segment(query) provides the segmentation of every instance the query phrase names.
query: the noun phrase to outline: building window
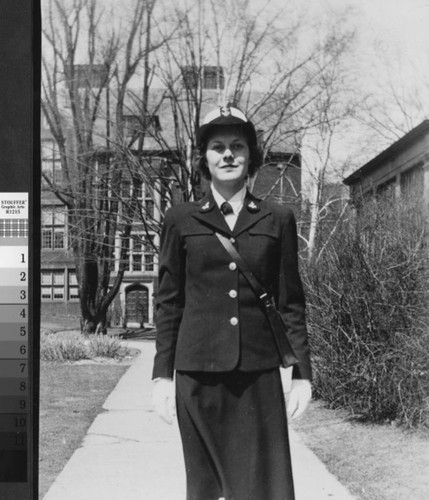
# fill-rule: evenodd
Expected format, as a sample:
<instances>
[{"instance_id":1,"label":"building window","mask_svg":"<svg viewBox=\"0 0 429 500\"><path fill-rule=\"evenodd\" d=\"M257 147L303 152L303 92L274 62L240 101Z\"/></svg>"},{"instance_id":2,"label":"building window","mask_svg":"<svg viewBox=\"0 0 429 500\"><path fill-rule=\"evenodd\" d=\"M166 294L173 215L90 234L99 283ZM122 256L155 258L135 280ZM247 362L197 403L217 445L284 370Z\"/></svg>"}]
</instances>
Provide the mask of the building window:
<instances>
[{"instance_id":1,"label":"building window","mask_svg":"<svg viewBox=\"0 0 429 500\"><path fill-rule=\"evenodd\" d=\"M224 85L225 85L223 69L222 67L212 66L205 66L203 76L203 89L224 89Z\"/></svg>"},{"instance_id":2,"label":"building window","mask_svg":"<svg viewBox=\"0 0 429 500\"><path fill-rule=\"evenodd\" d=\"M54 184L61 184L63 178L62 173L59 150L57 145L55 141L51 139L43 139L41 142L41 164L43 174L42 179L43 186L48 186L48 184L44 176L45 176Z\"/></svg>"},{"instance_id":3,"label":"building window","mask_svg":"<svg viewBox=\"0 0 429 500\"><path fill-rule=\"evenodd\" d=\"M142 253L143 253L142 249L143 249L141 240L136 238L132 240L132 251L130 252L131 260L131 269L129 270L136 271L142 271Z\"/></svg>"},{"instance_id":4,"label":"building window","mask_svg":"<svg viewBox=\"0 0 429 500\"><path fill-rule=\"evenodd\" d=\"M203 89L224 89L225 81L223 67L213 66L204 66L202 69L202 77L201 81ZM196 89L200 80L200 70L194 66L186 66L182 68L182 74L184 86L189 89Z\"/></svg>"},{"instance_id":5,"label":"building window","mask_svg":"<svg viewBox=\"0 0 429 500\"><path fill-rule=\"evenodd\" d=\"M127 201L131 198L131 182L128 180L124 181L122 181L121 186L121 196L122 200Z\"/></svg>"},{"instance_id":6,"label":"building window","mask_svg":"<svg viewBox=\"0 0 429 500\"><path fill-rule=\"evenodd\" d=\"M41 297L42 301L64 301L65 297L65 270L42 270L41 275Z\"/></svg>"},{"instance_id":7,"label":"building window","mask_svg":"<svg viewBox=\"0 0 429 500\"><path fill-rule=\"evenodd\" d=\"M152 218L154 217L154 202L152 198L150 197L146 197L145 202L145 213L147 217Z\"/></svg>"},{"instance_id":8,"label":"building window","mask_svg":"<svg viewBox=\"0 0 429 500\"><path fill-rule=\"evenodd\" d=\"M154 258L155 252L153 244L154 239L154 235L150 235L145 238L144 245L144 261L145 271L153 271L154 269Z\"/></svg>"},{"instance_id":9,"label":"building window","mask_svg":"<svg viewBox=\"0 0 429 500\"><path fill-rule=\"evenodd\" d=\"M131 115L124 115L124 136L132 140L135 139L144 132L153 135L162 130L160 122L159 116L154 114L146 114L145 116Z\"/></svg>"},{"instance_id":10,"label":"building window","mask_svg":"<svg viewBox=\"0 0 429 500\"><path fill-rule=\"evenodd\" d=\"M154 235L148 235L133 235L129 240L129 251L125 270L131 272L145 272L154 270L154 257L155 253L153 245Z\"/></svg>"},{"instance_id":11,"label":"building window","mask_svg":"<svg viewBox=\"0 0 429 500\"><path fill-rule=\"evenodd\" d=\"M125 262L125 271L134 272L142 271L142 254L143 256L142 247L142 243L141 238L138 234L126 239L125 244L128 246L127 259Z\"/></svg>"},{"instance_id":12,"label":"building window","mask_svg":"<svg viewBox=\"0 0 429 500\"><path fill-rule=\"evenodd\" d=\"M46 207L42 209L42 224L41 245L42 249L51 249L49 250L62 249L65 247L65 215L63 207Z\"/></svg>"},{"instance_id":13,"label":"building window","mask_svg":"<svg viewBox=\"0 0 429 500\"><path fill-rule=\"evenodd\" d=\"M395 193L396 179L394 178L390 179L384 183L377 186L376 187L376 194L377 198L388 199L392 199L395 197Z\"/></svg>"},{"instance_id":14,"label":"building window","mask_svg":"<svg viewBox=\"0 0 429 500\"><path fill-rule=\"evenodd\" d=\"M402 173L400 181L401 183L401 195L408 199L411 199L419 201L423 198L424 192L424 174L422 165L418 165Z\"/></svg>"},{"instance_id":15,"label":"building window","mask_svg":"<svg viewBox=\"0 0 429 500\"><path fill-rule=\"evenodd\" d=\"M74 71L76 83L78 88L101 88L106 84L107 80L107 68L102 64L78 64L74 66Z\"/></svg>"},{"instance_id":16,"label":"building window","mask_svg":"<svg viewBox=\"0 0 429 500\"><path fill-rule=\"evenodd\" d=\"M186 66L181 69L184 86L188 89L194 89L197 87L199 78L198 77L198 71L196 67L192 66Z\"/></svg>"},{"instance_id":17,"label":"building window","mask_svg":"<svg viewBox=\"0 0 429 500\"><path fill-rule=\"evenodd\" d=\"M45 113L41 113L41 128L42 130L46 130L49 129L49 124L47 119ZM43 144L43 139L42 142Z\"/></svg>"},{"instance_id":18,"label":"building window","mask_svg":"<svg viewBox=\"0 0 429 500\"><path fill-rule=\"evenodd\" d=\"M78 300L79 298L79 292L76 271L72 270L69 270L68 275L68 299L71 300Z\"/></svg>"},{"instance_id":19,"label":"building window","mask_svg":"<svg viewBox=\"0 0 429 500\"><path fill-rule=\"evenodd\" d=\"M144 183L140 181L133 183L128 180L124 180L121 185L121 199L124 208L123 215L125 216L131 200L132 189L135 189L135 196L140 205L134 212L132 215L133 221L139 221L141 217L141 206L143 209L143 213L145 217L152 218L154 217L154 201L151 189Z\"/></svg>"}]
</instances>

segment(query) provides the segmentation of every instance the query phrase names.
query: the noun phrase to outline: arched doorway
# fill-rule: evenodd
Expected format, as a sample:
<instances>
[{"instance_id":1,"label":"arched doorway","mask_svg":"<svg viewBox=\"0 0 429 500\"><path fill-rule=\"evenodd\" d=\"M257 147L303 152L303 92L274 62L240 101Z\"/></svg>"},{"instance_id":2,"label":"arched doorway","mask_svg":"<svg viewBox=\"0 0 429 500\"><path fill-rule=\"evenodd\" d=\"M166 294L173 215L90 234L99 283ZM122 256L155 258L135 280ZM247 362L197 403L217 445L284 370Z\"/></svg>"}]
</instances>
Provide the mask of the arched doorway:
<instances>
[{"instance_id":1,"label":"arched doorway","mask_svg":"<svg viewBox=\"0 0 429 500\"><path fill-rule=\"evenodd\" d=\"M149 317L148 310L149 306L148 297L148 288L140 284L129 286L126 290L126 305L125 322L127 326L143 326L144 322L148 322Z\"/></svg>"}]
</instances>

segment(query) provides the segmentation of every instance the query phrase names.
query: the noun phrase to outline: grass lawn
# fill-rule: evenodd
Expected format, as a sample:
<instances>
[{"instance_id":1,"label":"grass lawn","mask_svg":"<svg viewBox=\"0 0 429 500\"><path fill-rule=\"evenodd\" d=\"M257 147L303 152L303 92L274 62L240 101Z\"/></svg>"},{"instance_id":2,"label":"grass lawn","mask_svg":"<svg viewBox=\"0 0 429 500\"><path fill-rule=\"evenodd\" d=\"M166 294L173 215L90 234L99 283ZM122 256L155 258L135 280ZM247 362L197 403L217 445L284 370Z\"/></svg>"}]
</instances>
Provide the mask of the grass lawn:
<instances>
[{"instance_id":1,"label":"grass lawn","mask_svg":"<svg viewBox=\"0 0 429 500\"><path fill-rule=\"evenodd\" d=\"M81 442L93 420L102 410L102 405L128 367L126 363L113 364L93 363L69 363L41 362L40 373L40 398L39 477L39 499L43 497L76 448L80 446Z\"/></svg>"},{"instance_id":2,"label":"grass lawn","mask_svg":"<svg viewBox=\"0 0 429 500\"><path fill-rule=\"evenodd\" d=\"M360 500L429 500L429 434L407 432L393 426L383 425L364 424L351 420L346 412L326 409L320 401L314 401L304 416L292 425L306 444L325 464L330 471Z\"/></svg>"}]
</instances>

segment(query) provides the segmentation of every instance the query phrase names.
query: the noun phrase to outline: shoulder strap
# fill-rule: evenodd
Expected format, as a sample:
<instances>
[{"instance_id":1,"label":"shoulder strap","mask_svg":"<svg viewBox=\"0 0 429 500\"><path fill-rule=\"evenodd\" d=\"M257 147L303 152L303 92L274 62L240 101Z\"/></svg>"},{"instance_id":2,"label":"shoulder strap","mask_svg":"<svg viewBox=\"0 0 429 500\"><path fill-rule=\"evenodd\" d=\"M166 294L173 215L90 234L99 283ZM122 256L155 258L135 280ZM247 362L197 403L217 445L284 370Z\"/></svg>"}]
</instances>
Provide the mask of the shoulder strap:
<instances>
[{"instance_id":1,"label":"shoulder strap","mask_svg":"<svg viewBox=\"0 0 429 500\"><path fill-rule=\"evenodd\" d=\"M267 305L266 300L272 301L269 298L267 293L261 285L247 264L243 259L231 242L229 238L226 237L221 234L216 232L216 236L239 268L244 276L247 280L255 292L258 297Z\"/></svg>"}]
</instances>

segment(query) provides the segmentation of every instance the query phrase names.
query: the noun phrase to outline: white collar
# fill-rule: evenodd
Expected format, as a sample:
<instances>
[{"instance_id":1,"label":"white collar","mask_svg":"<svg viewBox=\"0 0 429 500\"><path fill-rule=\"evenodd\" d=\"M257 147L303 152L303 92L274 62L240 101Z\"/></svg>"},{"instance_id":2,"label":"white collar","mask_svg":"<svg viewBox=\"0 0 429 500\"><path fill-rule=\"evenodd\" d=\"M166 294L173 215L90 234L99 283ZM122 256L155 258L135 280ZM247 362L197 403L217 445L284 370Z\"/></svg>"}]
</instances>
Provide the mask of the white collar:
<instances>
[{"instance_id":1,"label":"white collar","mask_svg":"<svg viewBox=\"0 0 429 500\"><path fill-rule=\"evenodd\" d=\"M232 208L235 215L238 215L243 205L244 201L247 191L247 186L245 185L231 197L228 201ZM211 183L211 188L214 199L219 208L220 208L222 204L226 201L222 195L217 191L215 187Z\"/></svg>"}]
</instances>

